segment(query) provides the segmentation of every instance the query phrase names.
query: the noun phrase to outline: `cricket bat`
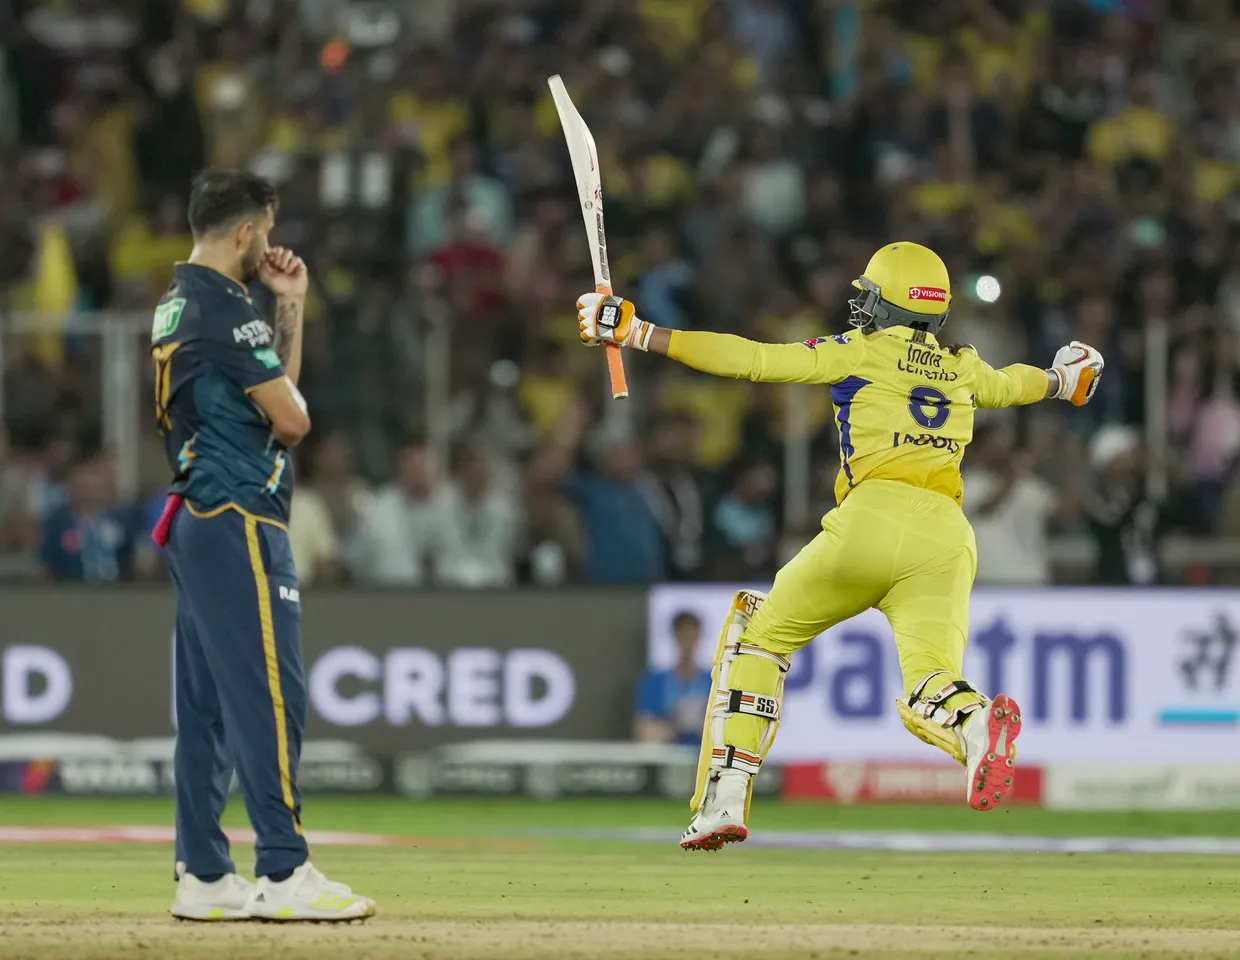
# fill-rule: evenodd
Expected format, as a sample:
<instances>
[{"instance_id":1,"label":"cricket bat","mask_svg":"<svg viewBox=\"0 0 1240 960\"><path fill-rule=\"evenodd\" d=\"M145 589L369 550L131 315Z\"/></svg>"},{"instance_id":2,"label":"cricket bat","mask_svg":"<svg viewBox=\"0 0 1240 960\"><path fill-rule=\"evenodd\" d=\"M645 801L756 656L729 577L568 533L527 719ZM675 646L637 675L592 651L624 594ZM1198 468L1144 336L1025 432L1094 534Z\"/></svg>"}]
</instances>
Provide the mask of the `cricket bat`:
<instances>
[{"instance_id":1,"label":"cricket bat","mask_svg":"<svg viewBox=\"0 0 1240 960\"><path fill-rule=\"evenodd\" d=\"M601 182L596 145L590 131L574 105L559 74L549 78L548 82L563 129L574 173L590 251L597 293L612 295L605 234ZM605 347L613 399L628 398L628 388L620 346L608 342Z\"/></svg>"}]
</instances>

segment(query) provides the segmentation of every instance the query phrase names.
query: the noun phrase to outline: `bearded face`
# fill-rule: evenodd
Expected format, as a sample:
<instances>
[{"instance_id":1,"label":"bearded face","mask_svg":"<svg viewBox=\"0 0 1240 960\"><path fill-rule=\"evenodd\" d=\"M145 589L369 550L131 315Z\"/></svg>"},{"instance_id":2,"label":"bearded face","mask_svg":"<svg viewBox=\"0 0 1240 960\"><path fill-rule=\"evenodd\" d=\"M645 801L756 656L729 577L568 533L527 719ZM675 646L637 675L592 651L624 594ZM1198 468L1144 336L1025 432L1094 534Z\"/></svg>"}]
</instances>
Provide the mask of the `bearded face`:
<instances>
[{"instance_id":1,"label":"bearded face","mask_svg":"<svg viewBox=\"0 0 1240 960\"><path fill-rule=\"evenodd\" d=\"M269 236L274 226L274 210L268 210L265 216L260 219L248 221L248 243L241 253L239 267L242 283L248 283L257 277L260 263L269 246Z\"/></svg>"},{"instance_id":2,"label":"bearded face","mask_svg":"<svg viewBox=\"0 0 1240 960\"><path fill-rule=\"evenodd\" d=\"M248 283L257 276L260 262L266 250L267 240L265 234L260 236L260 232L256 230L252 232L249 245L240 258L240 266L243 282Z\"/></svg>"}]
</instances>

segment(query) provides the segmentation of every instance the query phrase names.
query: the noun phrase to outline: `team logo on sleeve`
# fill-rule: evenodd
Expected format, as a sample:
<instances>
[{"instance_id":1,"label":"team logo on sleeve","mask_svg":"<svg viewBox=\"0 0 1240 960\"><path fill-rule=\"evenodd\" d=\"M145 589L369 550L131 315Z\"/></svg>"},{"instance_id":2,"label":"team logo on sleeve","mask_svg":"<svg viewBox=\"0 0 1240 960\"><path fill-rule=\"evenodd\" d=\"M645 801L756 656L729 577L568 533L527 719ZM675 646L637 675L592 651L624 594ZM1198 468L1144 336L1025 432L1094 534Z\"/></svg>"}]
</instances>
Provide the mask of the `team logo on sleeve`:
<instances>
[{"instance_id":1,"label":"team logo on sleeve","mask_svg":"<svg viewBox=\"0 0 1240 960\"><path fill-rule=\"evenodd\" d=\"M802 342L807 348L814 349L821 344L829 342L834 342L846 345L849 341L847 334L837 334L832 336L822 337L816 337Z\"/></svg>"},{"instance_id":2,"label":"team logo on sleeve","mask_svg":"<svg viewBox=\"0 0 1240 960\"><path fill-rule=\"evenodd\" d=\"M152 343L171 335L177 328L187 302L185 298L175 298L161 304L156 308L151 337Z\"/></svg>"},{"instance_id":3,"label":"team logo on sleeve","mask_svg":"<svg viewBox=\"0 0 1240 960\"><path fill-rule=\"evenodd\" d=\"M947 299L947 291L942 288L914 286L909 288L908 297L911 301L928 300L938 301L946 303Z\"/></svg>"}]
</instances>

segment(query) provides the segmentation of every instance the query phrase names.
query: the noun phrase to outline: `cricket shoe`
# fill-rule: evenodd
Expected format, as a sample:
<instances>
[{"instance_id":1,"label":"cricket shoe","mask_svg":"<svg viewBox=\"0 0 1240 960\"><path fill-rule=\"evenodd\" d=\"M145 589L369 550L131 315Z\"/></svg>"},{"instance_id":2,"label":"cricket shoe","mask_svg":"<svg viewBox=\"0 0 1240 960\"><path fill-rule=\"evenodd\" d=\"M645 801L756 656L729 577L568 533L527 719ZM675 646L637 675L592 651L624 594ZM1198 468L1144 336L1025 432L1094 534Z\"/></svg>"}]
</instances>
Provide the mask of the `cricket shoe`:
<instances>
[{"instance_id":1,"label":"cricket shoe","mask_svg":"<svg viewBox=\"0 0 1240 960\"><path fill-rule=\"evenodd\" d=\"M248 904L249 916L254 919L266 921L297 921L342 922L369 918L376 913L376 905L372 899L354 893L347 885L329 880L308 861L297 868L283 881L276 882L262 876L255 885Z\"/></svg>"},{"instance_id":2,"label":"cricket shoe","mask_svg":"<svg viewBox=\"0 0 1240 960\"><path fill-rule=\"evenodd\" d=\"M718 778L708 785L705 801L689 826L683 834L680 843L682 849L715 852L728 843L743 842L749 834L744 819L749 776L737 777Z\"/></svg>"},{"instance_id":3,"label":"cricket shoe","mask_svg":"<svg viewBox=\"0 0 1240 960\"><path fill-rule=\"evenodd\" d=\"M256 889L256 885L232 872L209 884L184 871L183 865L178 864L178 881L176 898L169 912L178 919L201 921L236 921L249 919L249 901Z\"/></svg>"},{"instance_id":4,"label":"cricket shoe","mask_svg":"<svg viewBox=\"0 0 1240 960\"><path fill-rule=\"evenodd\" d=\"M980 811L987 811L999 805L1013 790L1015 771L1015 740L1021 731L1021 715L1019 706L1006 695L999 695L970 717L962 730L965 749L968 778L967 797L970 807Z\"/></svg>"}]
</instances>

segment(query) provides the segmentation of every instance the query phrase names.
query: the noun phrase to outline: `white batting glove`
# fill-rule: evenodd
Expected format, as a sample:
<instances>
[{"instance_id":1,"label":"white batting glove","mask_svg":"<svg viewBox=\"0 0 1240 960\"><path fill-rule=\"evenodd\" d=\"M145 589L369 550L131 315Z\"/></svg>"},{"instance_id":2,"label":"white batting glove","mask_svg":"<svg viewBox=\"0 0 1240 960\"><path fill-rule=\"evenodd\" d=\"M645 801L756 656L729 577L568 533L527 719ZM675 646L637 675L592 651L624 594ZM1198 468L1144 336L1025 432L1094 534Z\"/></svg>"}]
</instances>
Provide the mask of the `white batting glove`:
<instances>
[{"instance_id":1,"label":"white batting glove","mask_svg":"<svg viewBox=\"0 0 1240 960\"><path fill-rule=\"evenodd\" d=\"M580 295L576 304L579 316L580 338L585 344L613 343L646 351L655 325L637 318L632 302L616 296L605 296L596 292Z\"/></svg>"},{"instance_id":2,"label":"white batting glove","mask_svg":"<svg viewBox=\"0 0 1240 960\"><path fill-rule=\"evenodd\" d=\"M1080 341L1074 341L1060 349L1056 354L1051 368L1060 381L1054 397L1067 400L1077 406L1082 406L1092 398L1103 373L1104 359L1098 350Z\"/></svg>"}]
</instances>

